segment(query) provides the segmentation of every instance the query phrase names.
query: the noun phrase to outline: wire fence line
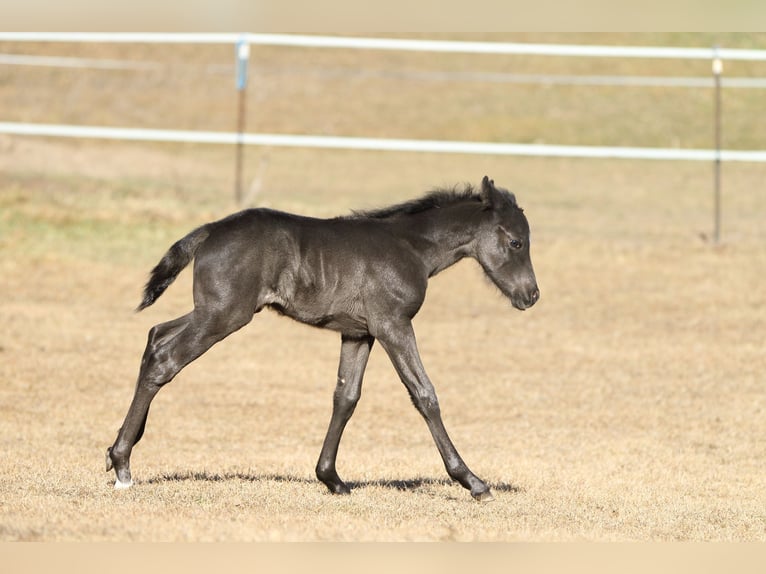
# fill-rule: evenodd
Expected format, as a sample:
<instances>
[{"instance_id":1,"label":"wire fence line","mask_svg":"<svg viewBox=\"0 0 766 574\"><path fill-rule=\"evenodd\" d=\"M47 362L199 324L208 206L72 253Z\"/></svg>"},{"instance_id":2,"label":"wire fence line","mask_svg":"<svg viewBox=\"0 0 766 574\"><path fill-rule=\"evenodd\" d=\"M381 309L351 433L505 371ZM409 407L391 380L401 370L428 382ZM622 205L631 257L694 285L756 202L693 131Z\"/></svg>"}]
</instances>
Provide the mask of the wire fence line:
<instances>
[{"instance_id":1,"label":"wire fence line","mask_svg":"<svg viewBox=\"0 0 766 574\"><path fill-rule=\"evenodd\" d=\"M525 74L494 72L471 72L392 70L369 70L354 68L298 68L282 69L258 65L254 70L263 74L286 75L311 75L336 78L380 77L421 81L448 82L453 81L537 85L612 86L699 88L713 88L715 83L713 77L687 76L598 75L568 74ZM135 60L57 56L47 56L0 53L0 65L127 71L166 71L172 65L152 60ZM722 78L722 88L739 88L766 89L766 78L750 77L727 77ZM204 66L203 73L214 75L232 75L235 66L220 64Z\"/></svg>"},{"instance_id":2,"label":"wire fence line","mask_svg":"<svg viewBox=\"0 0 766 574\"><path fill-rule=\"evenodd\" d=\"M0 53L0 65L7 65L41 67L70 68L106 70L134 70L138 71L159 70L165 68L160 62L117 59L91 58L44 56Z\"/></svg>"}]
</instances>

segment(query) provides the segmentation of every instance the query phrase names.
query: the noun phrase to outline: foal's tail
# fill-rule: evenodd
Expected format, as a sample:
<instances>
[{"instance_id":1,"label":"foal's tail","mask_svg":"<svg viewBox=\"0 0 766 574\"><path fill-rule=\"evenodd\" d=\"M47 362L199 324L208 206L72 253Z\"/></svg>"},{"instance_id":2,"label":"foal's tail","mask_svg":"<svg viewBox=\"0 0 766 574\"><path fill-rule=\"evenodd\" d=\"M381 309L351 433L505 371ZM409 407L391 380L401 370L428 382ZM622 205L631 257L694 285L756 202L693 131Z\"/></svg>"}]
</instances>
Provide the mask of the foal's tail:
<instances>
[{"instance_id":1,"label":"foal's tail","mask_svg":"<svg viewBox=\"0 0 766 574\"><path fill-rule=\"evenodd\" d=\"M144 289L143 299L135 311L140 311L153 304L164 292L175 279L182 269L186 267L194 257L195 253L200 245L209 235L208 225L202 225L172 245L160 261L154 268Z\"/></svg>"}]
</instances>

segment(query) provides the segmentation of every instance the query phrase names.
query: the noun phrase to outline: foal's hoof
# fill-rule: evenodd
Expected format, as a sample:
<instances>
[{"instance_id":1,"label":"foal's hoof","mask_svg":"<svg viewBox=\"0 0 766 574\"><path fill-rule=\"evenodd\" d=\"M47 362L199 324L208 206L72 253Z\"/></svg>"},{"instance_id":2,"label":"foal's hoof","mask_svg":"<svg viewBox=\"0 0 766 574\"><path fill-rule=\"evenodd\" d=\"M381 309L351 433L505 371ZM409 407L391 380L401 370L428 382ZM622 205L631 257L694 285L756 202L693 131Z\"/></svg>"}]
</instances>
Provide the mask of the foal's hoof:
<instances>
[{"instance_id":1,"label":"foal's hoof","mask_svg":"<svg viewBox=\"0 0 766 574\"><path fill-rule=\"evenodd\" d=\"M108 447L106 451L105 464L106 462L106 472L109 472L113 467L113 462L111 458L111 447Z\"/></svg>"},{"instance_id":2,"label":"foal's hoof","mask_svg":"<svg viewBox=\"0 0 766 574\"><path fill-rule=\"evenodd\" d=\"M330 485L328 483L327 487L333 495L350 495L351 492L348 486L344 482L334 484Z\"/></svg>"},{"instance_id":3,"label":"foal's hoof","mask_svg":"<svg viewBox=\"0 0 766 574\"><path fill-rule=\"evenodd\" d=\"M471 493L474 499L480 502L489 502L494 500L494 497L490 489L485 490L485 491L477 493Z\"/></svg>"},{"instance_id":4,"label":"foal's hoof","mask_svg":"<svg viewBox=\"0 0 766 574\"><path fill-rule=\"evenodd\" d=\"M132 480L125 482L120 481L118 477L115 482L114 487L115 490L124 490L130 488L133 484Z\"/></svg>"},{"instance_id":5,"label":"foal's hoof","mask_svg":"<svg viewBox=\"0 0 766 574\"><path fill-rule=\"evenodd\" d=\"M347 485L341 480L334 468L328 469L322 469L318 464L316 471L316 476L328 489L333 495L349 495L351 491Z\"/></svg>"}]
</instances>

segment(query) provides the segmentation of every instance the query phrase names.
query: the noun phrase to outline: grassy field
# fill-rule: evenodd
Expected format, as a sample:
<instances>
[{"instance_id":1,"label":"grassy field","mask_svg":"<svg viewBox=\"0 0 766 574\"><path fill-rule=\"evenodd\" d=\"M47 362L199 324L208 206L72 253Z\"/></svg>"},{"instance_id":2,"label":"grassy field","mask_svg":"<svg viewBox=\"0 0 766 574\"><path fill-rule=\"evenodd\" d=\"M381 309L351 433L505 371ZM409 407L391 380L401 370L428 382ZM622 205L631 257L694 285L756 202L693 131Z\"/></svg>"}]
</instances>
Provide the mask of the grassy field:
<instances>
[{"instance_id":1,"label":"grassy field","mask_svg":"<svg viewBox=\"0 0 766 574\"><path fill-rule=\"evenodd\" d=\"M191 365L154 400L146 436L132 456L135 488L116 493L102 460L127 410L148 328L190 310L191 275L187 270L155 306L134 315L146 274L172 242L194 226L232 211L233 152L222 147L0 138L0 540L183 541L404 540L519 541L713 540L766 541L766 413L764 333L766 329L765 168L758 164L724 165L723 243L710 245L712 166L697 163L604 161L252 148L246 151L246 179L255 183L248 203L323 217L418 196L434 186L479 181L485 173L516 193L532 224L533 258L543 298L533 309L519 314L468 260L434 278L415 326L423 359L439 395L446 425L466 462L494 488L495 502L478 505L463 488L449 481L428 432L379 346L373 350L360 404L341 445L337 469L353 488L351 497L332 497L312 474L330 414L339 346L338 335L301 326L267 311ZM707 90L545 87L425 81L390 76L398 70L576 73L707 74L708 69L669 63L449 58L432 56L263 49L255 57L249 129L279 132L566 143L710 147L712 94ZM178 48L164 55L152 49L5 45L0 52L53 53L170 61L178 65L167 75L0 67L0 104L5 120L229 130L233 128L235 103L231 77L215 66L231 66L231 50ZM763 149L762 95L758 90L726 90L726 148ZM532 36L514 39L704 46L716 39L708 36ZM723 46L765 47L766 36L733 36ZM732 75L759 75L752 64Z\"/></svg>"}]
</instances>

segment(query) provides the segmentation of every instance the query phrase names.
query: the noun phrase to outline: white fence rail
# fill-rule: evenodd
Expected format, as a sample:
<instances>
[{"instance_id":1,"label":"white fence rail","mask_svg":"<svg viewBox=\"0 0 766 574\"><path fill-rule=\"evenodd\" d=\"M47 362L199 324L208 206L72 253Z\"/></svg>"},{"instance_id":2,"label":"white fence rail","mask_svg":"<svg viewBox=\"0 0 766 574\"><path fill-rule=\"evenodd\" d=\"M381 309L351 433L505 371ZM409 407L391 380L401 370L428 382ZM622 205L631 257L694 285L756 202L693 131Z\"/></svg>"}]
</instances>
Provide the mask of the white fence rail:
<instances>
[{"instance_id":1,"label":"white fence rail","mask_svg":"<svg viewBox=\"0 0 766 574\"><path fill-rule=\"evenodd\" d=\"M253 45L264 45L327 48L388 50L488 54L589 57L686 59L711 60L716 57L726 60L766 61L766 50L699 48L566 45L552 44L446 41L283 34L231 33L218 34L170 33L79 33L29 32L0 32L0 41L29 42L147 43L226 44L234 45L241 40Z\"/></svg>"},{"instance_id":2,"label":"white fence rail","mask_svg":"<svg viewBox=\"0 0 766 574\"><path fill-rule=\"evenodd\" d=\"M144 129L39 124L0 122L0 133L57 137L71 137L155 141L375 150L561 157L712 161L766 162L766 151L584 146L372 138ZM0 41L17 42L161 43L247 44L323 48L395 50L488 54L588 57L704 59L713 61L717 58L731 60L766 61L766 50L747 50L733 49L566 45L443 41L274 34L195 34L0 32ZM139 63L124 64L110 61L104 63L104 67L132 67Z\"/></svg>"},{"instance_id":3,"label":"white fence rail","mask_svg":"<svg viewBox=\"0 0 766 574\"><path fill-rule=\"evenodd\" d=\"M766 162L766 151L713 150L697 149L582 146L534 144L492 143L457 141L393 139L350 137L239 133L229 132L138 129L130 128L18 123L0 123L0 133L16 135L107 139L141 141L201 143L208 144L238 144L283 147L295 147L445 153L557 157L703 161Z\"/></svg>"}]
</instances>

